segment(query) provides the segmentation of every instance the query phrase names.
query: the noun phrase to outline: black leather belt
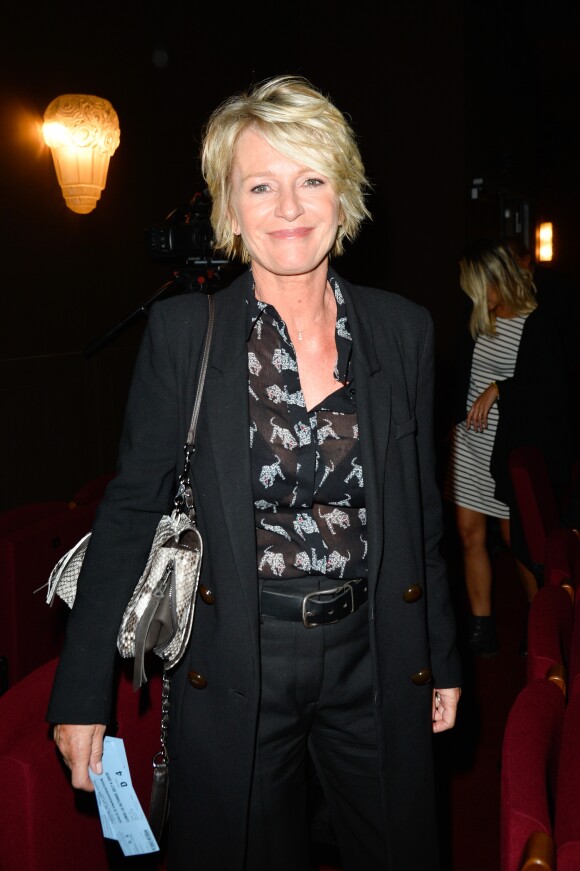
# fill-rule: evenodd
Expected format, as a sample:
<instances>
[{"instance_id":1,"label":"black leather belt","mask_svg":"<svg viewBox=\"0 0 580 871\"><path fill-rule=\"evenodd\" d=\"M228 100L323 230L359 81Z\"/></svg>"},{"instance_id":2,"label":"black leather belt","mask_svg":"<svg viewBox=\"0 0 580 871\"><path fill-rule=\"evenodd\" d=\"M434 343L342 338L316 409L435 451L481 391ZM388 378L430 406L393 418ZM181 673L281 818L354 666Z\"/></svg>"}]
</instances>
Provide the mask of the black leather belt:
<instances>
[{"instance_id":1,"label":"black leather belt","mask_svg":"<svg viewBox=\"0 0 580 871\"><path fill-rule=\"evenodd\" d=\"M284 582L270 582L262 587L261 598L261 615L283 620L301 621L307 628L335 623L356 611L368 598L368 579L353 579L333 588L305 593Z\"/></svg>"}]
</instances>

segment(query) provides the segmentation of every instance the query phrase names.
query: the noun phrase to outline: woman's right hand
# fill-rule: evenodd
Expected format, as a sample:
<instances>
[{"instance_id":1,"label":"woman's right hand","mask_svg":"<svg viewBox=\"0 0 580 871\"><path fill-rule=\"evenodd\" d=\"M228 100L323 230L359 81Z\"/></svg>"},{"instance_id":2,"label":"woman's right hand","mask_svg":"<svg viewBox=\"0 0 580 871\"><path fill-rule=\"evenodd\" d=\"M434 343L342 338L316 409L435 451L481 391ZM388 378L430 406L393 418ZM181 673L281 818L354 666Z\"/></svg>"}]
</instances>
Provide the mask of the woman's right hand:
<instances>
[{"instance_id":1,"label":"woman's right hand","mask_svg":"<svg viewBox=\"0 0 580 871\"><path fill-rule=\"evenodd\" d=\"M471 426L475 432L481 432L488 427L488 413L495 401L499 399L499 389L496 383L493 382L477 397L467 415L466 422L466 428L469 430Z\"/></svg>"},{"instance_id":2,"label":"woman's right hand","mask_svg":"<svg viewBox=\"0 0 580 871\"><path fill-rule=\"evenodd\" d=\"M58 724L54 726L53 737L67 767L71 770L72 787L91 792L95 790L89 775L89 766L95 774L102 774L102 762L103 744L106 726L102 724L82 725Z\"/></svg>"}]
</instances>

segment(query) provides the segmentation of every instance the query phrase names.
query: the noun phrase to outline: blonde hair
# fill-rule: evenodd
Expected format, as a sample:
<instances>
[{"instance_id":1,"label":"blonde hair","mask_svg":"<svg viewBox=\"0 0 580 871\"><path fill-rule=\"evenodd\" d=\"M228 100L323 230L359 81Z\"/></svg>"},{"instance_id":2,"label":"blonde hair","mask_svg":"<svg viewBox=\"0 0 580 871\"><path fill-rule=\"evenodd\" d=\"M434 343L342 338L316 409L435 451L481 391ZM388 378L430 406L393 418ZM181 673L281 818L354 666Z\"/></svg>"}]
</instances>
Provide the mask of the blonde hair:
<instances>
[{"instance_id":1,"label":"blonde hair","mask_svg":"<svg viewBox=\"0 0 580 871\"><path fill-rule=\"evenodd\" d=\"M515 315L530 314L537 306L536 290L533 280L532 272L515 258L509 246L498 242L488 241L479 241L469 247L459 262L461 288L473 302L473 307L470 322L470 331L473 339L482 334L491 335L495 334L496 317L494 312L489 312L487 294L488 288L492 287L496 289L504 305Z\"/></svg>"},{"instance_id":2,"label":"blonde hair","mask_svg":"<svg viewBox=\"0 0 580 871\"><path fill-rule=\"evenodd\" d=\"M345 239L354 240L364 219L372 217L365 204L365 197L371 186L367 178L354 133L344 115L319 91L301 76L283 75L261 82L248 91L231 96L215 109L204 126L201 150L201 169L212 201L211 218L215 249L220 250L228 257L237 257L247 264L251 258L242 238L233 233L229 216L229 203L231 192L231 170L235 146L239 135L251 126L274 148L292 161L305 163L328 177L338 196L341 209L341 222L330 254L337 256L343 253Z\"/></svg>"}]
</instances>

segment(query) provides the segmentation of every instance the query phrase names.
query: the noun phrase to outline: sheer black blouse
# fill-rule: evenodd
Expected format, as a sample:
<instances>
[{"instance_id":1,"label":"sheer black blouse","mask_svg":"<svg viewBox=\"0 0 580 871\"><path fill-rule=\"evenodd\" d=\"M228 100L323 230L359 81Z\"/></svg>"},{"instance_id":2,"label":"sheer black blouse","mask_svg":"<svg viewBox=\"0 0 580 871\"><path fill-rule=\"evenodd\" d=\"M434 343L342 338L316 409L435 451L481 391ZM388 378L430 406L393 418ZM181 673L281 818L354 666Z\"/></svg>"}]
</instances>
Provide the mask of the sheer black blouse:
<instances>
[{"instance_id":1,"label":"sheer black blouse","mask_svg":"<svg viewBox=\"0 0 580 871\"><path fill-rule=\"evenodd\" d=\"M320 574L339 579L366 577L366 518L363 472L360 458L354 376L351 357L352 341L347 321L345 304L338 282L328 277L337 302L336 338L337 354L335 373L338 388L314 408L307 412L301 388L295 351L284 323L273 306L258 301L251 285L247 297L247 330L251 457L257 543L258 574L263 579L285 579Z\"/></svg>"}]
</instances>

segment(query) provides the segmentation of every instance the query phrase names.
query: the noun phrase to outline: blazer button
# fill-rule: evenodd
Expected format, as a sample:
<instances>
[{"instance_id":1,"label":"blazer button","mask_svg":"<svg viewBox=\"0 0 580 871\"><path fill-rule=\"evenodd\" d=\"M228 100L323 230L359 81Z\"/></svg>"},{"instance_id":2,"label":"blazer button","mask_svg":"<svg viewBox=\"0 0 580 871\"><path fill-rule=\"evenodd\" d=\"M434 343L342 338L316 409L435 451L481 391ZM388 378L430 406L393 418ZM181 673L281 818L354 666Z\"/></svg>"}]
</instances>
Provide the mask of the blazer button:
<instances>
[{"instance_id":1,"label":"blazer button","mask_svg":"<svg viewBox=\"0 0 580 871\"><path fill-rule=\"evenodd\" d=\"M199 587L199 593L205 604L212 605L215 603L215 597L211 589L207 587L202 583Z\"/></svg>"},{"instance_id":2,"label":"blazer button","mask_svg":"<svg viewBox=\"0 0 580 871\"><path fill-rule=\"evenodd\" d=\"M411 679L415 685L420 686L428 684L432 679L433 675L431 669L425 668L420 670L416 673L412 675Z\"/></svg>"},{"instance_id":3,"label":"blazer button","mask_svg":"<svg viewBox=\"0 0 580 871\"><path fill-rule=\"evenodd\" d=\"M403 593L403 600L407 603L413 603L417 601L422 597L423 593L422 587L418 584L411 584Z\"/></svg>"},{"instance_id":4,"label":"blazer button","mask_svg":"<svg viewBox=\"0 0 580 871\"><path fill-rule=\"evenodd\" d=\"M188 680L191 686L197 689L203 689L207 687L207 681L205 677L199 673L195 671L189 671L188 674Z\"/></svg>"}]
</instances>

